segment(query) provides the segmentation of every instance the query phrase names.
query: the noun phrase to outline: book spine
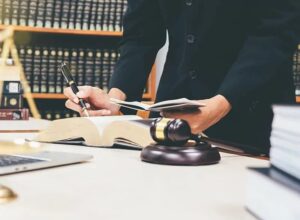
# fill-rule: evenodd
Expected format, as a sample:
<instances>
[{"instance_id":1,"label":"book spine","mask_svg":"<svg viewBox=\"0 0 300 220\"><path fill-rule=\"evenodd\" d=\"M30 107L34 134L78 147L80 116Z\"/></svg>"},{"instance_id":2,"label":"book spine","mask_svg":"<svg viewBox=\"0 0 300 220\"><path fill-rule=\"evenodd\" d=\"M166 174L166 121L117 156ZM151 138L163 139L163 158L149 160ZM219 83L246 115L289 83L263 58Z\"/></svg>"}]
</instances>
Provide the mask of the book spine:
<instances>
[{"instance_id":1,"label":"book spine","mask_svg":"<svg viewBox=\"0 0 300 220\"><path fill-rule=\"evenodd\" d=\"M100 49L96 49L95 55L94 66L95 70L94 71L94 85L95 87L99 87L102 88L102 59L101 61L102 57L102 51Z\"/></svg>"},{"instance_id":2,"label":"book spine","mask_svg":"<svg viewBox=\"0 0 300 220\"><path fill-rule=\"evenodd\" d=\"M28 16L29 12L28 3L27 1L22 1L20 0L20 4L19 8L20 6L18 21L19 19L19 25L24 26L28 25Z\"/></svg>"},{"instance_id":3,"label":"book spine","mask_svg":"<svg viewBox=\"0 0 300 220\"><path fill-rule=\"evenodd\" d=\"M103 60L102 69L103 67L102 72L102 89L106 92L108 92L108 83L110 72L110 54L109 50L105 49L104 52L102 62Z\"/></svg>"},{"instance_id":4,"label":"book spine","mask_svg":"<svg viewBox=\"0 0 300 220\"><path fill-rule=\"evenodd\" d=\"M124 16L126 12L127 8L127 0L122 0L122 11L121 24L123 23ZM121 31L123 31L123 25L121 25Z\"/></svg>"},{"instance_id":5,"label":"book spine","mask_svg":"<svg viewBox=\"0 0 300 220\"><path fill-rule=\"evenodd\" d=\"M66 28L71 29L75 29L76 9L76 5L77 1L70 1L69 17L68 20L68 27Z\"/></svg>"},{"instance_id":6,"label":"book spine","mask_svg":"<svg viewBox=\"0 0 300 220\"><path fill-rule=\"evenodd\" d=\"M31 92L33 92L33 74L34 76L33 69L33 50L31 46L27 46L26 48L25 46L25 53L26 51L25 58L25 67L24 72L25 70L26 77L29 83Z\"/></svg>"},{"instance_id":7,"label":"book spine","mask_svg":"<svg viewBox=\"0 0 300 220\"><path fill-rule=\"evenodd\" d=\"M108 29L110 31L115 31L116 21L116 7L117 1L115 0L110 0L109 10Z\"/></svg>"},{"instance_id":8,"label":"book spine","mask_svg":"<svg viewBox=\"0 0 300 220\"><path fill-rule=\"evenodd\" d=\"M29 7L28 22L27 21L28 26L34 27L36 24L37 8L38 4L37 0L32 0L30 1L29 2Z\"/></svg>"},{"instance_id":9,"label":"book spine","mask_svg":"<svg viewBox=\"0 0 300 220\"><path fill-rule=\"evenodd\" d=\"M55 92L58 93L62 93L62 76L60 67L62 62L63 62L64 56L64 52L62 48L58 48L57 50L56 63L56 70L55 77L56 81L55 86Z\"/></svg>"},{"instance_id":10,"label":"book spine","mask_svg":"<svg viewBox=\"0 0 300 220\"><path fill-rule=\"evenodd\" d=\"M90 0L85 0L83 6L82 16L81 25L81 29L84 30L88 30L89 26L89 22L91 10L91 5L92 1Z\"/></svg>"},{"instance_id":11,"label":"book spine","mask_svg":"<svg viewBox=\"0 0 300 220\"><path fill-rule=\"evenodd\" d=\"M62 6L61 15L60 28L65 29L69 28L68 27L69 16L69 12L70 8L71 0L63 0Z\"/></svg>"},{"instance_id":12,"label":"book spine","mask_svg":"<svg viewBox=\"0 0 300 220\"><path fill-rule=\"evenodd\" d=\"M35 13L37 14L36 21L36 27L44 27L45 23L45 16L46 4L46 0L38 0L37 12Z\"/></svg>"},{"instance_id":13,"label":"book spine","mask_svg":"<svg viewBox=\"0 0 300 220\"><path fill-rule=\"evenodd\" d=\"M110 56L110 63L109 67L110 67L109 71L108 80L108 85L110 80L110 79L112 75L114 72L116 63L118 58L117 51L118 50L113 50L112 48Z\"/></svg>"},{"instance_id":14,"label":"book spine","mask_svg":"<svg viewBox=\"0 0 300 220\"><path fill-rule=\"evenodd\" d=\"M4 1L2 0L0 0L0 24L3 24L3 20L4 8Z\"/></svg>"},{"instance_id":15,"label":"book spine","mask_svg":"<svg viewBox=\"0 0 300 220\"><path fill-rule=\"evenodd\" d=\"M56 61L56 49L52 47L50 47L49 50L48 70L48 78L47 83L48 93L55 93L56 89L55 90L56 76L56 68L57 70Z\"/></svg>"},{"instance_id":16,"label":"book spine","mask_svg":"<svg viewBox=\"0 0 300 220\"><path fill-rule=\"evenodd\" d=\"M96 26L97 12L97 7L98 1L92 1L91 6L90 16L89 25L89 30L96 30Z\"/></svg>"},{"instance_id":17,"label":"book spine","mask_svg":"<svg viewBox=\"0 0 300 220\"><path fill-rule=\"evenodd\" d=\"M52 26L52 25L54 10L55 1L53 0L46 0L46 7L44 19L45 20L44 25L44 27L49 28L53 27Z\"/></svg>"},{"instance_id":18,"label":"book spine","mask_svg":"<svg viewBox=\"0 0 300 220\"><path fill-rule=\"evenodd\" d=\"M92 49L87 49L86 52L85 70L85 84L88 85L93 85L94 77L94 53Z\"/></svg>"},{"instance_id":19,"label":"book spine","mask_svg":"<svg viewBox=\"0 0 300 220\"><path fill-rule=\"evenodd\" d=\"M97 3L97 10L96 21L95 23L96 27L95 27L98 31L102 30L103 16L103 14L104 10L103 12L104 6L104 0L98 0Z\"/></svg>"},{"instance_id":20,"label":"book spine","mask_svg":"<svg viewBox=\"0 0 300 220\"><path fill-rule=\"evenodd\" d=\"M69 64L70 62L70 52L69 48L64 48L63 51L63 60L64 62ZM62 74L61 70L60 68L59 73L61 77L61 93L63 93L65 87L67 87L67 84ZM61 66L61 65L62 64L58 65Z\"/></svg>"},{"instance_id":21,"label":"book spine","mask_svg":"<svg viewBox=\"0 0 300 220\"><path fill-rule=\"evenodd\" d=\"M3 21L4 25L10 25L11 9L11 0L4 0L3 11Z\"/></svg>"},{"instance_id":22,"label":"book spine","mask_svg":"<svg viewBox=\"0 0 300 220\"><path fill-rule=\"evenodd\" d=\"M78 68L77 64L78 65L77 61L78 57L78 53L76 48L72 48L70 52L70 69L74 79L75 79L76 82L78 82Z\"/></svg>"},{"instance_id":23,"label":"book spine","mask_svg":"<svg viewBox=\"0 0 300 220\"><path fill-rule=\"evenodd\" d=\"M15 109L22 108L23 106L23 98L22 94L2 94L1 102L1 106L0 107L3 109Z\"/></svg>"},{"instance_id":24,"label":"book spine","mask_svg":"<svg viewBox=\"0 0 300 220\"><path fill-rule=\"evenodd\" d=\"M48 74L49 67L49 51L47 47L43 47L42 50L41 70L41 74L40 89L41 93L47 93L48 91L49 72Z\"/></svg>"},{"instance_id":25,"label":"book spine","mask_svg":"<svg viewBox=\"0 0 300 220\"><path fill-rule=\"evenodd\" d=\"M20 61L24 70L26 79L29 84L30 82L30 73L29 75L26 71L27 67L26 58L25 60L26 56L26 49L23 45L19 45L18 48L18 52Z\"/></svg>"},{"instance_id":26,"label":"book spine","mask_svg":"<svg viewBox=\"0 0 300 220\"><path fill-rule=\"evenodd\" d=\"M77 30L81 30L82 26L81 28L81 24L83 12L84 5L83 4L83 0L78 0L76 8L76 14L75 29Z\"/></svg>"},{"instance_id":27,"label":"book spine","mask_svg":"<svg viewBox=\"0 0 300 220\"><path fill-rule=\"evenodd\" d=\"M41 92L40 90L41 72L41 51L40 47L35 47L34 50L33 67L33 93L37 93Z\"/></svg>"},{"instance_id":28,"label":"book spine","mask_svg":"<svg viewBox=\"0 0 300 220\"><path fill-rule=\"evenodd\" d=\"M60 26L61 15L62 5L62 1L60 0L55 0L53 15L52 20L52 28L59 28Z\"/></svg>"},{"instance_id":29,"label":"book spine","mask_svg":"<svg viewBox=\"0 0 300 220\"><path fill-rule=\"evenodd\" d=\"M80 48L79 50L78 57L78 62L77 60L78 66L77 64L78 70L77 68L78 72L78 79L77 84L80 86L85 84L84 78L85 66L85 53L84 49Z\"/></svg>"},{"instance_id":30,"label":"book spine","mask_svg":"<svg viewBox=\"0 0 300 220\"><path fill-rule=\"evenodd\" d=\"M102 23L102 30L104 31L108 31L108 23L109 19L110 5L110 0L104 0L103 16Z\"/></svg>"},{"instance_id":31,"label":"book spine","mask_svg":"<svg viewBox=\"0 0 300 220\"><path fill-rule=\"evenodd\" d=\"M11 2L12 6L11 11L12 11L11 20L10 24L13 25L18 25L19 21L18 23L19 11L20 13L19 8L20 8L19 5L19 0L12 0Z\"/></svg>"},{"instance_id":32,"label":"book spine","mask_svg":"<svg viewBox=\"0 0 300 220\"><path fill-rule=\"evenodd\" d=\"M24 108L22 109L0 109L0 120L29 120L29 109Z\"/></svg>"},{"instance_id":33,"label":"book spine","mask_svg":"<svg viewBox=\"0 0 300 220\"><path fill-rule=\"evenodd\" d=\"M116 17L115 24L115 31L121 31L122 29L122 12L123 14L122 7L122 0L117 0L116 5L116 10L115 19Z\"/></svg>"}]
</instances>

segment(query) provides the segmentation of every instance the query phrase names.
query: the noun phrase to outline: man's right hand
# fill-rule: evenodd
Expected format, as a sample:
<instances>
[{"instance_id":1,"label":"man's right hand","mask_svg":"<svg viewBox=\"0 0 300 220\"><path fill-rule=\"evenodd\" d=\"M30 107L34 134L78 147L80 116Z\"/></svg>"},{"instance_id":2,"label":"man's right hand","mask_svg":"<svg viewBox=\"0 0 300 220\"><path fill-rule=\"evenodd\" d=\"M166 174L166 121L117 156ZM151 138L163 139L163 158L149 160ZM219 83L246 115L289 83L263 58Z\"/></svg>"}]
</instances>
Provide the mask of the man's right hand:
<instances>
[{"instance_id":1,"label":"man's right hand","mask_svg":"<svg viewBox=\"0 0 300 220\"><path fill-rule=\"evenodd\" d=\"M68 99L65 104L67 108L79 112L82 116L82 109L79 104L79 98L84 99L87 103L88 112L90 116L98 116L119 115L119 106L114 104L109 101L111 97L124 100L125 99L125 95L121 90L114 88L108 94L99 88L88 86L79 86L79 92L75 95L72 91L70 87L64 89L64 94Z\"/></svg>"}]
</instances>

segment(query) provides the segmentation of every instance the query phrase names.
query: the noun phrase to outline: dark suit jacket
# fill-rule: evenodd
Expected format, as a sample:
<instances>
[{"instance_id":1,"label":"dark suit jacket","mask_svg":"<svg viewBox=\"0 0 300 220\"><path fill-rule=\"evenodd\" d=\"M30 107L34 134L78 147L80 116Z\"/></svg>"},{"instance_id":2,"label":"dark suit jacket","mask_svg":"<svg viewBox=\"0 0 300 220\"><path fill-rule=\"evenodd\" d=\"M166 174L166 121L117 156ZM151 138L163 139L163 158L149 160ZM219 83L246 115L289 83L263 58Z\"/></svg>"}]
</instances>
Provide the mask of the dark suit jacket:
<instances>
[{"instance_id":1,"label":"dark suit jacket","mask_svg":"<svg viewBox=\"0 0 300 220\"><path fill-rule=\"evenodd\" d=\"M166 62L157 93L156 101L185 97L192 99L206 99L218 94L225 96L232 105L232 111L219 123L205 132L212 137L234 142L259 146L263 150L267 150L269 146L269 139L272 117L271 104L281 102L294 102L294 92L292 76L292 57L300 38L300 20L299 10L293 5L292 0L128 0L128 8L124 20L124 37L120 48L121 56L109 86L118 88L125 92L129 100L140 100L149 73L158 51L165 44L167 30L169 38L169 49Z\"/></svg>"}]
</instances>

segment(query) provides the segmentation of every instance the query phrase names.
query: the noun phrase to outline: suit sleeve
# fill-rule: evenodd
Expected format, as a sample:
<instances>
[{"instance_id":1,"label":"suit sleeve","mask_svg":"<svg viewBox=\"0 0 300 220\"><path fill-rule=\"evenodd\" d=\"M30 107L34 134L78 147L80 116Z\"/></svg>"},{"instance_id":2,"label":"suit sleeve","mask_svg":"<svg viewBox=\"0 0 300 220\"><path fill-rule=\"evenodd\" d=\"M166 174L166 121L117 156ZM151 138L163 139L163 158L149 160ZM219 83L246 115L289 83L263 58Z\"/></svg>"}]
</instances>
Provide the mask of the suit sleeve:
<instances>
[{"instance_id":1,"label":"suit sleeve","mask_svg":"<svg viewBox=\"0 0 300 220\"><path fill-rule=\"evenodd\" d=\"M254 13L258 18L258 22L248 36L236 60L223 81L218 92L228 99L228 100L235 109L243 99L249 99L251 102L251 95L265 86L278 74L284 72L277 71L290 64L297 45L300 41L300 12L299 7L290 2L294 0L261 0ZM284 74L289 74L287 70Z\"/></svg>"},{"instance_id":2,"label":"suit sleeve","mask_svg":"<svg viewBox=\"0 0 300 220\"><path fill-rule=\"evenodd\" d=\"M124 33L120 48L120 58L110 81L110 88L117 88L123 91L126 95L128 100L140 100L142 96L148 77L155 60L157 52L164 44L166 40L166 32L160 12L158 4L156 0L128 0L128 7L124 17Z\"/></svg>"}]
</instances>

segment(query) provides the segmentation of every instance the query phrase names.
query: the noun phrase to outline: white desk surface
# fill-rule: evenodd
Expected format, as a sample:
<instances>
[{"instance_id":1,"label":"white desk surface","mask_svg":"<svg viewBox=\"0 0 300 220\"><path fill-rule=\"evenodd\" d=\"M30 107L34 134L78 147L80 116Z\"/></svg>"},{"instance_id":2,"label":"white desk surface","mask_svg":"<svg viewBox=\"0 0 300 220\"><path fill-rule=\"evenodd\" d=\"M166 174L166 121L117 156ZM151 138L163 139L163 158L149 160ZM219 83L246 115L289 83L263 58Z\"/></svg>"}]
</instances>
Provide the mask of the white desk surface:
<instances>
[{"instance_id":1,"label":"white desk surface","mask_svg":"<svg viewBox=\"0 0 300 220\"><path fill-rule=\"evenodd\" d=\"M117 219L140 220L160 220L164 219L181 220L203 220L226 219L230 220L255 219L245 209L246 177L246 166L269 166L267 161L227 154L222 154L222 159L220 163L215 165L192 167L167 166L157 165L141 162L139 158L140 151L113 149L90 148L78 146L52 145L47 150L84 153L92 154L94 158L90 162L30 172L4 176L0 176L0 183L11 187L18 195L18 200L5 204L0 204L0 220L13 220L18 219L27 220L84 220L113 220ZM24 134L0 134L0 139L10 139L14 137L24 137Z\"/></svg>"}]
</instances>

